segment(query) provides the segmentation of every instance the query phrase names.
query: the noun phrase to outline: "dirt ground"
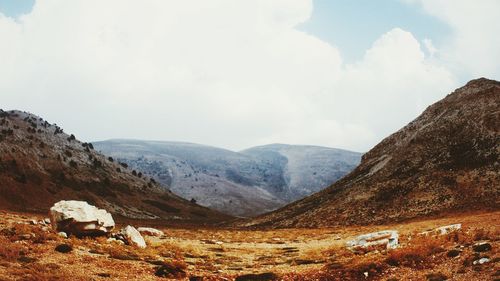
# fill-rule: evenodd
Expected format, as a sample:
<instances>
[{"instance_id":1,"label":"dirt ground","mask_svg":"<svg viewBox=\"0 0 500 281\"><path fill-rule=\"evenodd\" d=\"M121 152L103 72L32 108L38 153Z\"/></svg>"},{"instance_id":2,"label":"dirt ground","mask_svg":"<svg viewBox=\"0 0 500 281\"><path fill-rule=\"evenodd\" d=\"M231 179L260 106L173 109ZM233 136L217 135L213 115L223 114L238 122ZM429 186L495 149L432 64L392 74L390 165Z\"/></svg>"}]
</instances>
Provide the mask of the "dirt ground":
<instances>
[{"instance_id":1,"label":"dirt ground","mask_svg":"<svg viewBox=\"0 0 500 281\"><path fill-rule=\"evenodd\" d=\"M298 229L264 230L174 228L162 229L166 234L162 237L145 237L149 247L142 249L107 241L105 237L80 239L75 237L61 238L47 226L39 223L32 225L31 220L43 220L43 216L0 211L0 280L164 280L169 278L184 280L488 280L500 280L499 252L500 230L499 226L500 212L459 215L391 225L335 228L329 229ZM353 253L345 249L345 243L357 235L381 230L397 230L400 234L400 247L395 250L379 250L366 253ZM437 227L461 222L462 230L442 236L422 236L416 234ZM491 245L491 249L481 252L475 251L473 245L484 240ZM67 254L59 252L54 249L61 244L69 245L71 249ZM482 264L476 262L485 257L488 261Z\"/></svg>"}]
</instances>

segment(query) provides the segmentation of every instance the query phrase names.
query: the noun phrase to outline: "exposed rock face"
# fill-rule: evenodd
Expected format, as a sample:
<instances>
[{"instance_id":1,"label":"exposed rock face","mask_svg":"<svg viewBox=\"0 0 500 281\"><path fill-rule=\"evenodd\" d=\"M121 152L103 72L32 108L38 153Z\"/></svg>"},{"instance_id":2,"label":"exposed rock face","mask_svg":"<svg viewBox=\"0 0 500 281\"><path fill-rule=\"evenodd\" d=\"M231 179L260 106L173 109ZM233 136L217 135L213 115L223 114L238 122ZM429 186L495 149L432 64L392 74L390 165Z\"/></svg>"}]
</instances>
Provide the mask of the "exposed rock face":
<instances>
[{"instance_id":1,"label":"exposed rock face","mask_svg":"<svg viewBox=\"0 0 500 281\"><path fill-rule=\"evenodd\" d=\"M393 249L397 247L399 242L398 243L399 236L398 232L393 230L385 230L387 231L382 231L361 235L352 240L347 242L347 247L353 251L357 251L362 250L367 251L381 247L385 249Z\"/></svg>"},{"instance_id":2,"label":"exposed rock face","mask_svg":"<svg viewBox=\"0 0 500 281\"><path fill-rule=\"evenodd\" d=\"M143 235L149 236L153 236L160 237L164 235L164 232L160 230L154 228L146 227L140 227L136 229Z\"/></svg>"},{"instance_id":3,"label":"exposed rock face","mask_svg":"<svg viewBox=\"0 0 500 281\"><path fill-rule=\"evenodd\" d=\"M146 244L144 239L137 229L132 226L128 225L119 232L116 236L121 240L125 242L126 244L135 246L141 248L146 248Z\"/></svg>"},{"instance_id":4,"label":"exposed rock face","mask_svg":"<svg viewBox=\"0 0 500 281\"><path fill-rule=\"evenodd\" d=\"M4 111L0 109L0 209L27 212L45 212L55 203L61 200L82 200L104 209L115 215L136 219L159 219L177 223L199 224L219 222L230 217L182 199L170 192L168 188L145 176L140 177L125 165L107 157L96 151L91 143L80 142L75 136L64 133L63 129L42 119L41 117L22 111Z\"/></svg>"},{"instance_id":5,"label":"exposed rock face","mask_svg":"<svg viewBox=\"0 0 500 281\"><path fill-rule=\"evenodd\" d=\"M68 234L73 234L78 236L91 235L103 235L109 233L114 228L115 224L111 214L104 210L91 205L84 201L59 201L51 207L49 212L52 228L59 232L64 232Z\"/></svg>"},{"instance_id":6,"label":"exposed rock face","mask_svg":"<svg viewBox=\"0 0 500 281\"><path fill-rule=\"evenodd\" d=\"M354 169L361 159L360 153L326 147L276 144L255 147L239 152L197 144L188 143L132 140L121 140L120 139L94 143L96 149L126 163L132 168L142 172L149 177L170 187L173 192L188 200L195 199L198 204L212 208L231 215L240 216L252 216L270 211L327 187Z\"/></svg>"},{"instance_id":7,"label":"exposed rock face","mask_svg":"<svg viewBox=\"0 0 500 281\"><path fill-rule=\"evenodd\" d=\"M482 78L470 82L438 102L428 107L419 117L397 132L382 141L362 157L361 164L351 173L325 190L273 212L246 222L246 226L297 227L310 227L394 222L417 217L436 215L446 212L461 212L475 210L499 210L500 203L500 82Z\"/></svg>"}]
</instances>

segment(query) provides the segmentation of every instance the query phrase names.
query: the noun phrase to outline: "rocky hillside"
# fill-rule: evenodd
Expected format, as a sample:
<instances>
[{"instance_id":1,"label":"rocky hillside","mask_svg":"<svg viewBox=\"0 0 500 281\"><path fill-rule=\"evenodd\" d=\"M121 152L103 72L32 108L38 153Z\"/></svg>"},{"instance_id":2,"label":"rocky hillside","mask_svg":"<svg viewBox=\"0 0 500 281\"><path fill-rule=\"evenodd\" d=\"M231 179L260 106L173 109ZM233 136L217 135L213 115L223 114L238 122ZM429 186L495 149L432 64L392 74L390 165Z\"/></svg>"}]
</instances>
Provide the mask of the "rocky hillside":
<instances>
[{"instance_id":1,"label":"rocky hillside","mask_svg":"<svg viewBox=\"0 0 500 281\"><path fill-rule=\"evenodd\" d=\"M127 164L118 162L95 151L92 144L79 142L74 135L68 135L57 125L51 124L39 117L25 112L0 110L0 209L8 209L20 211L45 212L57 201L74 199L86 201L124 217L136 219L162 219L179 222L212 222L227 218L227 216L189 202L175 195L152 179L127 168Z\"/></svg>"},{"instance_id":2,"label":"rocky hillside","mask_svg":"<svg viewBox=\"0 0 500 281\"><path fill-rule=\"evenodd\" d=\"M351 173L325 190L273 212L245 223L248 226L298 227L325 226L356 224L386 223L423 216L436 215L448 212L465 212L483 209L498 209L500 205L500 82L482 78L474 80L426 109L422 115L397 132L385 139L362 157L361 164Z\"/></svg>"},{"instance_id":3,"label":"rocky hillside","mask_svg":"<svg viewBox=\"0 0 500 281\"><path fill-rule=\"evenodd\" d=\"M274 210L288 203L322 189L349 172L359 163L360 153L321 147L306 146L272 145L253 148L240 152L235 152L224 149L189 143L128 140L111 140L94 143L96 149L130 165L132 169L142 170L145 174L170 187L173 192L188 200L194 199L200 204L226 213L241 216L252 216Z\"/></svg>"}]
</instances>

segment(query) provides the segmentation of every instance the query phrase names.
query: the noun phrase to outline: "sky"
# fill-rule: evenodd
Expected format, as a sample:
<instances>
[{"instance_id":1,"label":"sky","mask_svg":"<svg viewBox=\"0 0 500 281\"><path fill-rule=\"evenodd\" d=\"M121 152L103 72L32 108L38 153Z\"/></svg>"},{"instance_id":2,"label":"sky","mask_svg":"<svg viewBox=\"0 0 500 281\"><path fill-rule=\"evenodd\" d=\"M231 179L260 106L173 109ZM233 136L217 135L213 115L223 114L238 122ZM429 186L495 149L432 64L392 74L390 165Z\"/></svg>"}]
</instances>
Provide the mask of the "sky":
<instances>
[{"instance_id":1,"label":"sky","mask_svg":"<svg viewBox=\"0 0 500 281\"><path fill-rule=\"evenodd\" d=\"M427 107L472 79L484 77L500 81L500 29L497 14L500 9L500 1L492 0L254 0L191 0L179 1L157 0L0 0L0 109L17 109L32 112L76 135L81 141L94 141L115 138L126 138L193 142L238 150L258 145L278 143L321 145L364 152L415 118Z\"/></svg>"}]
</instances>

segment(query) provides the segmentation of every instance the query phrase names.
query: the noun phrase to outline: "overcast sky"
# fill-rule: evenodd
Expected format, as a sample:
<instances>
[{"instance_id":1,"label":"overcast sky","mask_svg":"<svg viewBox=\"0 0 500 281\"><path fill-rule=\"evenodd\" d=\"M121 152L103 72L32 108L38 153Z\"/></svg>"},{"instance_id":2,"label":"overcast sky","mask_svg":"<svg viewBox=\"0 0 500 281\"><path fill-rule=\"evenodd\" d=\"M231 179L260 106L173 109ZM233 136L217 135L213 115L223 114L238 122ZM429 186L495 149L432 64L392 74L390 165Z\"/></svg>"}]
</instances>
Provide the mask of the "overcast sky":
<instances>
[{"instance_id":1,"label":"overcast sky","mask_svg":"<svg viewBox=\"0 0 500 281\"><path fill-rule=\"evenodd\" d=\"M317 0L187 0L177 1L155 0L0 0L0 108L30 111L62 127L82 140L91 141L113 138L129 138L196 142L236 150L269 143L311 144L365 151L416 117L428 106L471 79L483 76L500 80L500 0L383 0L379 1Z\"/></svg>"}]
</instances>

